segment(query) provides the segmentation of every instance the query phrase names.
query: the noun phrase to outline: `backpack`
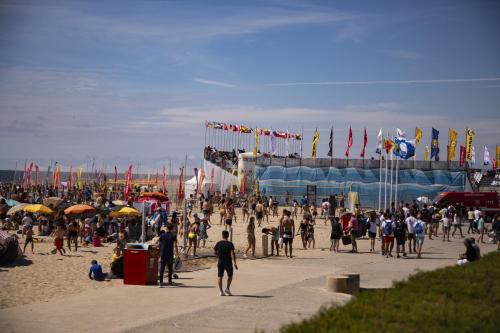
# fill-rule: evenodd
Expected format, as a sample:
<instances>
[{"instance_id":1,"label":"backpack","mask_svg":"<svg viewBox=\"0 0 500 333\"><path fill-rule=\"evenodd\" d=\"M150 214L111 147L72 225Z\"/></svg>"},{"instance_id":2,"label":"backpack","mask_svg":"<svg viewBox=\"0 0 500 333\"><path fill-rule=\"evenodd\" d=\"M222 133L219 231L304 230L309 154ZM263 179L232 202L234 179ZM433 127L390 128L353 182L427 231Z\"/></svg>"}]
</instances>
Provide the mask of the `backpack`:
<instances>
[{"instance_id":1,"label":"backpack","mask_svg":"<svg viewBox=\"0 0 500 333\"><path fill-rule=\"evenodd\" d=\"M399 237L403 236L404 232L404 228L402 222L397 222L396 225L396 227L394 231L394 235L395 237Z\"/></svg>"},{"instance_id":2,"label":"backpack","mask_svg":"<svg viewBox=\"0 0 500 333\"><path fill-rule=\"evenodd\" d=\"M384 226L384 234L387 235L391 235L392 233L392 221L386 221L385 225Z\"/></svg>"},{"instance_id":3,"label":"backpack","mask_svg":"<svg viewBox=\"0 0 500 333\"><path fill-rule=\"evenodd\" d=\"M417 222L415 225L414 230L415 228L415 233L418 235L423 234L424 230L423 229L422 223L421 222Z\"/></svg>"}]
</instances>

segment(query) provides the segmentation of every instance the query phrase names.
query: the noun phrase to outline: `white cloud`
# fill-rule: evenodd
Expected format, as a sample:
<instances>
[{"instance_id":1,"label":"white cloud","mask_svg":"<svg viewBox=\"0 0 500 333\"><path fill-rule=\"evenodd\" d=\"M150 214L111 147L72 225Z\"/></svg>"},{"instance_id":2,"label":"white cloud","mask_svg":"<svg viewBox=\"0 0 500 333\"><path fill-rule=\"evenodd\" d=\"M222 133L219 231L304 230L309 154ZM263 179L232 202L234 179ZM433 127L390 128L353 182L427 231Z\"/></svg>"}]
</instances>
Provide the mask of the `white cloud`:
<instances>
[{"instance_id":1,"label":"white cloud","mask_svg":"<svg viewBox=\"0 0 500 333\"><path fill-rule=\"evenodd\" d=\"M199 78L193 78L193 81L204 84L209 85L221 87L231 88L236 87L235 85L219 81L205 79Z\"/></svg>"},{"instance_id":2,"label":"white cloud","mask_svg":"<svg viewBox=\"0 0 500 333\"><path fill-rule=\"evenodd\" d=\"M403 50L395 49L379 49L381 50L377 50L382 53L393 57L396 58L407 60L419 60L425 58L422 54L412 51Z\"/></svg>"},{"instance_id":3,"label":"white cloud","mask_svg":"<svg viewBox=\"0 0 500 333\"><path fill-rule=\"evenodd\" d=\"M468 78L446 79L439 79L405 80L380 80L358 81L331 81L309 82L290 82L274 83L266 84L266 86L314 86L337 85L397 85L420 84L436 84L459 83L472 83L477 82L500 81L500 77L489 77L487 78Z\"/></svg>"}]
</instances>

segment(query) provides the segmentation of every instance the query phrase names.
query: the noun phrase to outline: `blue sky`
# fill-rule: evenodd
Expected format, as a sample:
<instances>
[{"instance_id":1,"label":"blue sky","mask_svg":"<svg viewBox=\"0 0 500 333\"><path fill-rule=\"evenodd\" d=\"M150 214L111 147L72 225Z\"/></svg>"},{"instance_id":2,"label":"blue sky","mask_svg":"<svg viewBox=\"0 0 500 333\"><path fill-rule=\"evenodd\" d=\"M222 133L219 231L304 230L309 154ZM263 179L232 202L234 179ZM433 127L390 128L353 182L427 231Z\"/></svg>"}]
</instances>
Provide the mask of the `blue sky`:
<instances>
[{"instance_id":1,"label":"blue sky","mask_svg":"<svg viewBox=\"0 0 500 333\"><path fill-rule=\"evenodd\" d=\"M16 161L33 160L42 166L53 160L61 161L63 167L78 166L93 158L110 169L115 164L122 168L131 163L155 170L170 159L177 169L186 154L193 165L200 162L204 140L204 121L208 120L298 131L303 127L305 136L304 153L309 155L312 132L316 126L320 132L318 156L327 156L329 127L334 126L334 155L340 158L345 150L348 128L352 126L354 134L353 156L360 156L364 126L370 135L366 155L373 156L377 130L394 131L397 126L412 135L416 125L424 131L424 144L429 144L432 125L441 131L440 144L444 156L449 126L458 130L460 144L464 139L464 128L469 126L475 129L477 158L481 161L484 144L493 154L495 145L500 145L500 3L496 1L212 1L43 1L1 1L0 6L0 157L0 168L14 168ZM423 145L416 151L421 157Z\"/></svg>"}]
</instances>

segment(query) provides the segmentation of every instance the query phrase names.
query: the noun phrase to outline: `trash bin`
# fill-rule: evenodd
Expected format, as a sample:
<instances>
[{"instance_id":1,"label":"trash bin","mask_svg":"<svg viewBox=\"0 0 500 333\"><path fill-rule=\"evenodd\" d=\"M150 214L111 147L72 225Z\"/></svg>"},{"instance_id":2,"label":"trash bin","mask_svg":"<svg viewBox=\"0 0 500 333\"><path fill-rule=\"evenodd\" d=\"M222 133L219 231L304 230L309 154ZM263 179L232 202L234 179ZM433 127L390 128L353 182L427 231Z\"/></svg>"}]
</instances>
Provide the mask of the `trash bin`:
<instances>
[{"instance_id":1,"label":"trash bin","mask_svg":"<svg viewBox=\"0 0 500 333\"><path fill-rule=\"evenodd\" d=\"M137 244L127 244L126 250L124 248L123 276L124 284L137 285L157 284L158 274L158 249L148 244Z\"/></svg>"}]
</instances>

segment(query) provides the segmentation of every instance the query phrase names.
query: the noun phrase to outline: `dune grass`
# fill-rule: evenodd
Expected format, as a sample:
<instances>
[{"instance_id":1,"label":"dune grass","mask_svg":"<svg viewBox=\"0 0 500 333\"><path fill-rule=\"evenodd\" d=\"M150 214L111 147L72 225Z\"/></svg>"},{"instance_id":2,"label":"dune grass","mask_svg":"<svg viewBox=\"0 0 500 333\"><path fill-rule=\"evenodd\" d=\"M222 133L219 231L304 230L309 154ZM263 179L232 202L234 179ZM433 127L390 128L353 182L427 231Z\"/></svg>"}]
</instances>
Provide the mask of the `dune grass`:
<instances>
[{"instance_id":1,"label":"dune grass","mask_svg":"<svg viewBox=\"0 0 500 333\"><path fill-rule=\"evenodd\" d=\"M433 271L415 274L405 281L395 283L394 288L374 291L363 291L357 294L355 299L343 307L324 309L311 318L302 322L286 326L281 329L281 333L311 332L417 332L500 332L500 252L484 255L480 261L463 266L447 267Z\"/></svg>"}]
</instances>

